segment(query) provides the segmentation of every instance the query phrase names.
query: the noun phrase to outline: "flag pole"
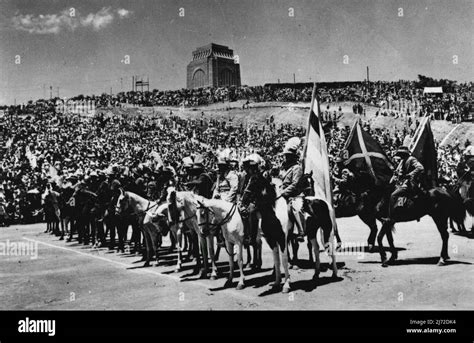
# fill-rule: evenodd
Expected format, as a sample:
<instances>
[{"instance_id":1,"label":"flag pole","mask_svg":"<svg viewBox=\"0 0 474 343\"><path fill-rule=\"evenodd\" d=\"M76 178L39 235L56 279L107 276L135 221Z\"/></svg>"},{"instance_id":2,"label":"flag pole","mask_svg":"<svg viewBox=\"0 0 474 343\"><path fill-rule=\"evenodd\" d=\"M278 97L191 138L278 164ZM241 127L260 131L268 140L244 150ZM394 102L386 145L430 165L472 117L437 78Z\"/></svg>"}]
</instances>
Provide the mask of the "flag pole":
<instances>
[{"instance_id":1,"label":"flag pole","mask_svg":"<svg viewBox=\"0 0 474 343\"><path fill-rule=\"evenodd\" d=\"M311 100L310 111L308 118L306 133L304 149L303 150L303 159L302 164L303 174L305 171L305 160L304 158L306 155L308 144L310 129L310 118L311 112L313 109L314 104L316 95L316 82L314 82L313 87ZM318 111L317 115L319 120L319 105L318 107Z\"/></svg>"}]
</instances>

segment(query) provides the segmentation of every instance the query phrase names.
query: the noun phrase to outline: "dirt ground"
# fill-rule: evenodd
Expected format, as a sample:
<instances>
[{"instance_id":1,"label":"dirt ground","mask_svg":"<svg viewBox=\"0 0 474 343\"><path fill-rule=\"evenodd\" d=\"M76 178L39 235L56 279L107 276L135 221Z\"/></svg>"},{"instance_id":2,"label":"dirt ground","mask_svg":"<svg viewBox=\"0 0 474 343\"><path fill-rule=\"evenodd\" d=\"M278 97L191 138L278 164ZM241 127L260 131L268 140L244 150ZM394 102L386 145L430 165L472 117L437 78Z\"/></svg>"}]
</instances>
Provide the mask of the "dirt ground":
<instances>
[{"instance_id":1,"label":"dirt ground","mask_svg":"<svg viewBox=\"0 0 474 343\"><path fill-rule=\"evenodd\" d=\"M0 229L0 302L2 310L55 310L60 309L83 310L162 310L325 310L390 309L400 310L417 309L432 309L455 310L474 308L474 292L472 287L474 280L474 259L473 240L466 235L450 234L449 246L450 262L447 266L436 266L441 247L441 239L431 218L425 217L419 222L398 224L394 237L396 246L399 251L399 260L387 268L381 267L379 254L349 248L348 244L364 246L370 230L357 218L338 219L339 232L346 247L337 257L338 265L338 278L331 278L331 269L323 272L317 285L310 281L314 271L308 260L306 244L301 243L299 268L290 270L293 290L288 294L270 292L272 254L264 242L263 270L257 274L245 268L246 287L239 291L232 288L223 288L228 269L226 251L221 252L218 265L220 274L218 280L199 280L197 275L192 275L192 262L186 263L182 272L174 273L176 254L163 251L163 259L159 266L144 268L139 255L112 252L104 248L96 249L73 242L59 241L57 237L44 233L45 224L23 225ZM32 250L16 250L20 242L27 245ZM327 267L330 258L322 254L323 267ZM164 248L170 243L165 239Z\"/></svg>"}]
</instances>

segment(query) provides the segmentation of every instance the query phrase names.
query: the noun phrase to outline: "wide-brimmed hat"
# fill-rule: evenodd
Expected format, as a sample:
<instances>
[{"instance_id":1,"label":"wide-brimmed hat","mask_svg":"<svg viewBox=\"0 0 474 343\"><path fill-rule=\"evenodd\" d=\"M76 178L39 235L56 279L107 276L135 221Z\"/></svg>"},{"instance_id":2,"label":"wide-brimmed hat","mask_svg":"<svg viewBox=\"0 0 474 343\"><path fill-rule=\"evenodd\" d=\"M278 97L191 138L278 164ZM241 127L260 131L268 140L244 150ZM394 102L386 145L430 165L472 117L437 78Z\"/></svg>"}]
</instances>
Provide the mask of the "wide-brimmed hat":
<instances>
[{"instance_id":1,"label":"wide-brimmed hat","mask_svg":"<svg viewBox=\"0 0 474 343\"><path fill-rule=\"evenodd\" d=\"M250 166L256 166L260 165L264 163L264 159L259 155L255 153L247 156L242 160L243 165Z\"/></svg>"},{"instance_id":2,"label":"wide-brimmed hat","mask_svg":"<svg viewBox=\"0 0 474 343\"><path fill-rule=\"evenodd\" d=\"M288 155L297 156L298 154L298 149L301 143L301 139L297 137L293 137L289 139L285 145L284 149L282 153L284 155Z\"/></svg>"},{"instance_id":3,"label":"wide-brimmed hat","mask_svg":"<svg viewBox=\"0 0 474 343\"><path fill-rule=\"evenodd\" d=\"M409 156L411 154L409 148L405 146L400 146L395 155L396 156Z\"/></svg>"},{"instance_id":4,"label":"wide-brimmed hat","mask_svg":"<svg viewBox=\"0 0 474 343\"><path fill-rule=\"evenodd\" d=\"M204 169L205 168L204 163L204 157L201 155L196 155L193 162L192 167L191 169L196 170Z\"/></svg>"}]
</instances>

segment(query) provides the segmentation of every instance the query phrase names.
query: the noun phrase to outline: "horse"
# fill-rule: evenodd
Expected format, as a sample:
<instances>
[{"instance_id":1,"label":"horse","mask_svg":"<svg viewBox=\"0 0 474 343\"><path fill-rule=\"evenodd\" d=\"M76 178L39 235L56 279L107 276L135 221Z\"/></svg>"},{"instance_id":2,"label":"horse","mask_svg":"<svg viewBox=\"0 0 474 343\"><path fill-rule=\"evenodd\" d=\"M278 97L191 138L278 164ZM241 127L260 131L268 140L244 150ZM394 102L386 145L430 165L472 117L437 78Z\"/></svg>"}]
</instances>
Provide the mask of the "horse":
<instances>
[{"instance_id":1,"label":"horse","mask_svg":"<svg viewBox=\"0 0 474 343\"><path fill-rule=\"evenodd\" d=\"M59 234L59 229L60 213L59 209L58 202L59 193L58 193L50 188L48 188L44 194L44 210L45 220L47 224L47 228L45 232L49 232L58 236Z\"/></svg>"},{"instance_id":2,"label":"horse","mask_svg":"<svg viewBox=\"0 0 474 343\"><path fill-rule=\"evenodd\" d=\"M218 199L207 199L198 195L197 200L199 206L197 212L197 221L199 226L221 228L226 246L226 250L229 256L229 264L230 270L229 275L224 287L229 287L232 285L234 269L234 246L237 245L238 251L237 257L240 273L239 281L237 286L237 290L244 289L243 256L244 225L236 204Z\"/></svg>"},{"instance_id":3,"label":"horse","mask_svg":"<svg viewBox=\"0 0 474 343\"><path fill-rule=\"evenodd\" d=\"M276 185L266 178L261 175L252 175L242 196L242 204L246 205L255 200L255 205L260 218L260 223L265 239L272 250L274 263L275 275L275 283L271 286L275 291L280 289L282 280L280 266L280 256L285 272L285 278L282 292L287 294L290 290L290 277L288 265L287 243L289 230L292 224L289 219L286 200L282 197L278 195L275 188L281 181L277 179L273 179Z\"/></svg>"},{"instance_id":4,"label":"horse","mask_svg":"<svg viewBox=\"0 0 474 343\"><path fill-rule=\"evenodd\" d=\"M306 173L301 177L298 187L302 192L304 196L303 203L303 210L308 216L306 219L306 231L305 235L307 236L309 256L310 262L315 262L315 272L312 280L318 280L320 272L320 250L317 235L318 230L321 229L321 239L323 245L329 253L334 253L334 248L330 241L330 237L333 227L329 207L326 201L315 197L314 185L314 181L312 177L312 173ZM294 233L289 232L289 240L293 249L293 261L298 260L297 254L298 250L298 243L294 237ZM337 276L337 268L334 255L332 255L333 276ZM342 242L336 230L335 235L338 243ZM314 253L314 260L313 257L312 249Z\"/></svg>"},{"instance_id":5,"label":"horse","mask_svg":"<svg viewBox=\"0 0 474 343\"><path fill-rule=\"evenodd\" d=\"M164 232L167 228L166 224L161 221L155 223L154 219L157 216L153 213L153 209L157 209L157 213L162 213L166 204L159 205L158 203L148 200L130 191L125 191L120 187L115 209L115 212L118 216L129 215L131 212L138 217L138 223L142 229L144 235L146 248L145 262L144 267L150 266L151 259L154 255L157 265L159 262L159 257L158 248L161 246L162 228Z\"/></svg>"},{"instance_id":6,"label":"horse","mask_svg":"<svg viewBox=\"0 0 474 343\"><path fill-rule=\"evenodd\" d=\"M215 261L213 238L213 234L205 234L206 228L198 225L196 216L197 209L196 194L188 191L176 191L176 187L168 187L167 192L167 197L169 221L171 224L171 230L175 231L178 237L177 241L178 247L178 264L175 271L181 270L181 251L180 232L184 223L188 226L192 228L195 233L198 240L199 244L193 244L193 254L196 258L196 267L195 272L200 273L200 278L204 279L208 277L208 262L210 256L211 264L211 280L217 279L217 267ZM203 258L202 265L199 254L199 247Z\"/></svg>"},{"instance_id":7,"label":"horse","mask_svg":"<svg viewBox=\"0 0 474 343\"><path fill-rule=\"evenodd\" d=\"M95 205L96 200L98 196L96 194L83 188L84 187L79 186L68 201L69 204L73 204L74 210L76 217L75 224L78 235L78 241L81 245L81 243L88 244L91 237L91 225L93 225L92 220L91 211ZM73 230L71 230L70 236L68 239L69 242L72 238Z\"/></svg>"},{"instance_id":8,"label":"horse","mask_svg":"<svg viewBox=\"0 0 474 343\"><path fill-rule=\"evenodd\" d=\"M63 240L65 235L71 232L73 224L74 218L74 213L73 206L67 201L71 199L74 192L72 186L67 188L63 188L61 189L58 201L59 203L60 216L61 234L60 240Z\"/></svg>"},{"instance_id":9,"label":"horse","mask_svg":"<svg viewBox=\"0 0 474 343\"><path fill-rule=\"evenodd\" d=\"M397 252L394 246L392 230L393 231L395 223L417 220L426 215L431 216L435 223L442 239L442 247L439 260L438 265L445 265L447 260L449 260L448 249L448 242L449 236L447 223L449 218L454 218L457 222L464 214L464 210L447 191L447 190L441 187L435 187L424 193L408 198L408 194L401 195L393 202L389 201L391 194L390 189L384 198L376 205L376 217L384 223L377 237L379 251L383 267L387 267L392 262L398 258ZM388 260L384 250L383 243L383 237L387 236L392 256Z\"/></svg>"}]
</instances>

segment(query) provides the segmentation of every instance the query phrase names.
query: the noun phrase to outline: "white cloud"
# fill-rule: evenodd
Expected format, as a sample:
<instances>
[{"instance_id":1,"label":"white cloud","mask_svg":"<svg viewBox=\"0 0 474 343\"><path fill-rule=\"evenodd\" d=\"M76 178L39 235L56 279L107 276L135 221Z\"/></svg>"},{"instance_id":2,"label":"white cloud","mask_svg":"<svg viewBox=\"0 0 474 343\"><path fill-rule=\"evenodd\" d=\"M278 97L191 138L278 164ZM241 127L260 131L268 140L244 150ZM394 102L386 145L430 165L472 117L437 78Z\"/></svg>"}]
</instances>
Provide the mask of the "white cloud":
<instances>
[{"instance_id":1,"label":"white cloud","mask_svg":"<svg viewBox=\"0 0 474 343\"><path fill-rule=\"evenodd\" d=\"M105 7L95 13L90 13L83 16L76 11L75 16L71 16L70 10L64 10L58 14L42 14L35 16L31 14L21 15L22 14L16 15L12 18L12 24L15 29L28 32L34 34L57 34L65 29L72 31L79 27L91 28L97 31L110 25L115 19L115 18L122 19L129 17L132 12L122 8L114 11L109 7Z\"/></svg>"},{"instance_id":2,"label":"white cloud","mask_svg":"<svg viewBox=\"0 0 474 343\"><path fill-rule=\"evenodd\" d=\"M117 12L120 18L126 18L130 16L132 12L126 9L121 8L117 10Z\"/></svg>"}]
</instances>

